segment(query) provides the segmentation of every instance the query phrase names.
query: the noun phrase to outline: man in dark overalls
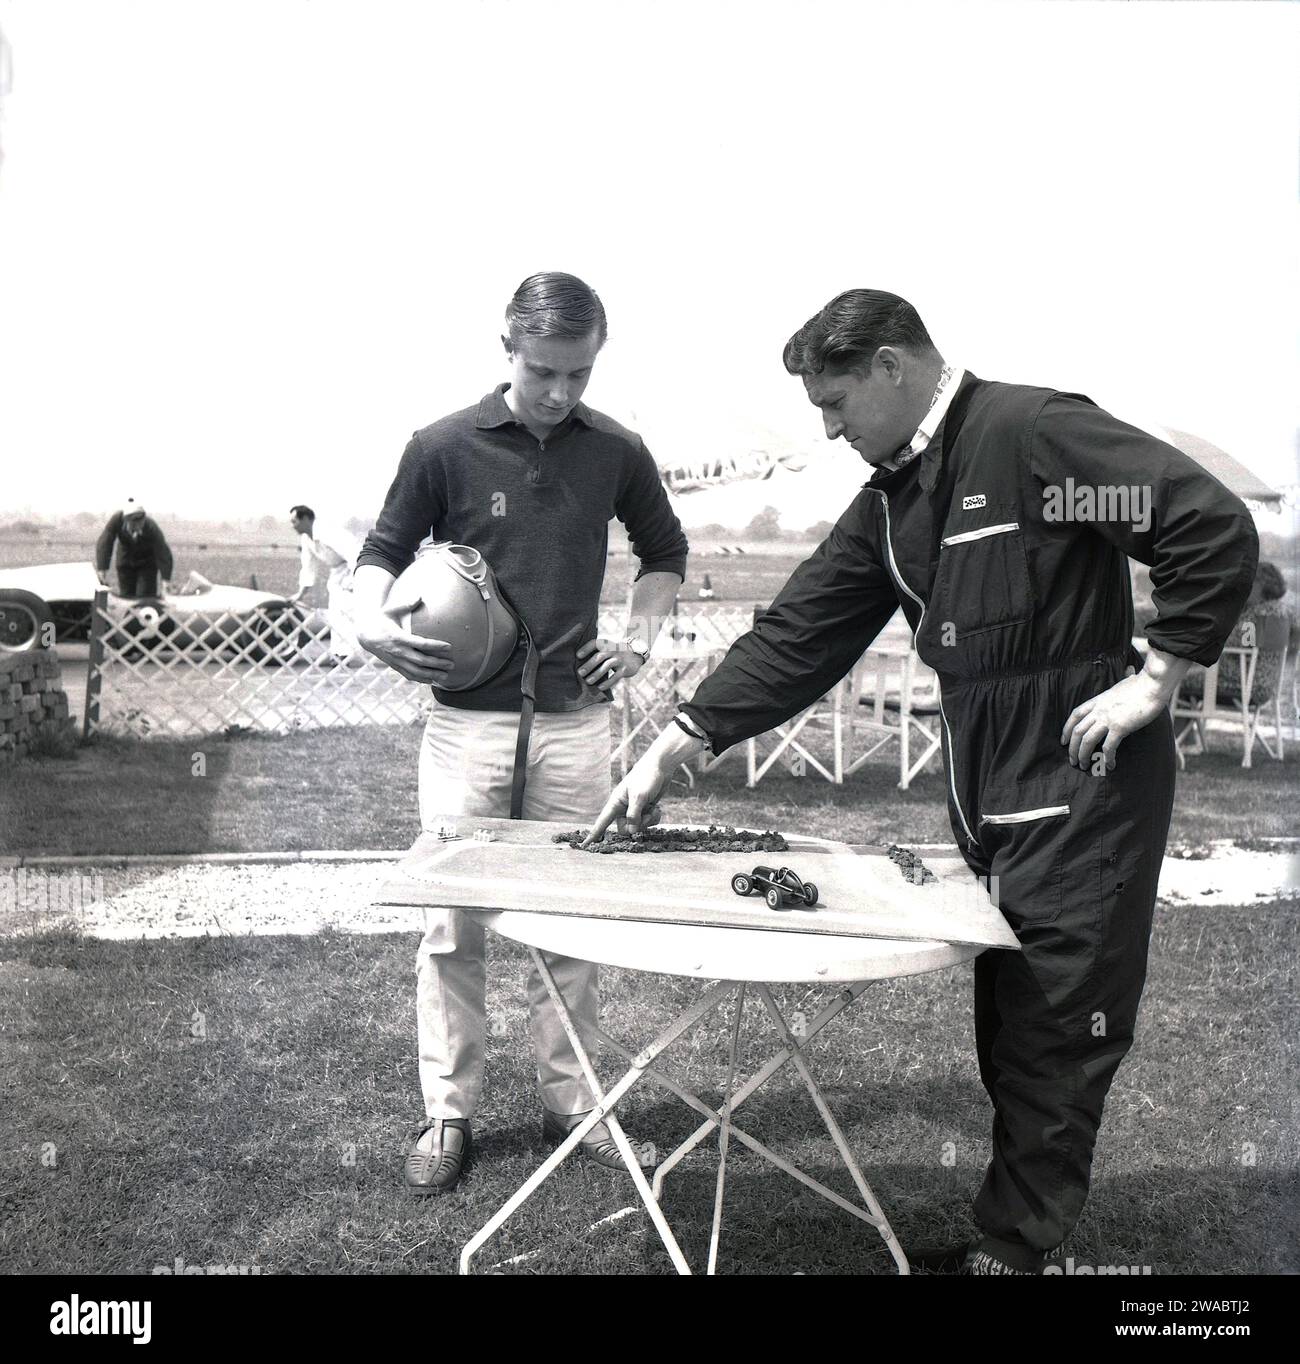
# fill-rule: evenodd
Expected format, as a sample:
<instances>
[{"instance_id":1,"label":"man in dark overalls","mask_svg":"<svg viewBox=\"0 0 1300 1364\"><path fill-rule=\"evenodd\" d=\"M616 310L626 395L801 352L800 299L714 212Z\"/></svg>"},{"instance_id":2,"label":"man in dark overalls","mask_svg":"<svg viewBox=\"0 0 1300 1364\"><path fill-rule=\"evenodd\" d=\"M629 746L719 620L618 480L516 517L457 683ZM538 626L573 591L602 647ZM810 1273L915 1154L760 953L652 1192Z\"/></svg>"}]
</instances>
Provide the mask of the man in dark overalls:
<instances>
[{"instance_id":1,"label":"man in dark overalls","mask_svg":"<svg viewBox=\"0 0 1300 1364\"><path fill-rule=\"evenodd\" d=\"M783 359L823 415L827 437L844 437L876 471L828 535L616 790L598 822L650 820L676 765L708 747L716 753L796 716L842 678L901 604L920 658L939 674L948 806L955 838L973 873L996 877L1000 908L1018 936L1021 952L987 951L975 961L976 1044L982 1078L993 1104L992 1160L974 1206L980 1232L963 1257L967 1273L1039 1273L1081 1215L1105 1094L1133 1038L1158 879L1171 814L1176 764L1167 703L1190 664L1215 662L1250 590L1258 554L1258 535L1243 503L1181 451L1101 411L1084 396L981 380L944 362L912 306L891 293L856 289L836 298L790 339ZM1149 565L1157 617L1148 627L1145 663L1132 646L1133 612L1127 555Z\"/></svg>"}]
</instances>

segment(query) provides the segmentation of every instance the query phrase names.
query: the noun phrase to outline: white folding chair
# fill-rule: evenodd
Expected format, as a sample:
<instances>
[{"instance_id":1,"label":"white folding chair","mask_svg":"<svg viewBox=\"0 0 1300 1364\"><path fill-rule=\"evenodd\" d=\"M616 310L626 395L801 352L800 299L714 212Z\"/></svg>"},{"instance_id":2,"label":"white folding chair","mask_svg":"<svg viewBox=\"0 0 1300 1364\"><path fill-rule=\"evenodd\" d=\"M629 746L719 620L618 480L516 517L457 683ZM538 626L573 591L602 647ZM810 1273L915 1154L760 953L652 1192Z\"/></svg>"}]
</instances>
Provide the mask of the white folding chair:
<instances>
[{"instance_id":1,"label":"white folding chair","mask_svg":"<svg viewBox=\"0 0 1300 1364\"><path fill-rule=\"evenodd\" d=\"M1290 621L1283 615L1262 616L1256 623L1256 655L1249 686L1243 686L1242 720L1243 724L1243 767L1250 767L1254 746L1257 741L1274 760L1283 761L1282 685L1285 672L1289 645ZM1267 712L1271 712L1273 743L1260 730L1260 721Z\"/></svg>"},{"instance_id":2,"label":"white folding chair","mask_svg":"<svg viewBox=\"0 0 1300 1364\"><path fill-rule=\"evenodd\" d=\"M1200 696L1195 695L1197 683L1188 684L1194 673L1184 679L1170 706L1176 729L1175 738L1179 767L1185 767L1185 753L1204 753L1207 721L1211 718L1231 726L1241 725L1243 748L1242 767L1251 768L1254 746L1257 741L1274 760L1283 760L1282 683L1288 651L1290 624L1284 616L1262 616L1254 625L1254 643L1226 646L1217 664L1199 674ZM1271 710L1273 742L1260 729L1260 720ZM1225 659L1235 665L1225 680L1221 671Z\"/></svg>"},{"instance_id":3,"label":"white folding chair","mask_svg":"<svg viewBox=\"0 0 1300 1364\"><path fill-rule=\"evenodd\" d=\"M849 718L849 741L845 777L854 774L879 750L896 739L899 744L900 776L898 789L907 790L912 780L941 749L939 689L937 674L920 662L914 650L898 653L867 653L854 669L857 679L874 679L874 686L865 690L858 680L852 689L858 704L852 707ZM857 730L880 736L859 754L853 752ZM897 692L890 686L889 672L896 662L898 675ZM919 747L919 756L913 756L913 740ZM870 718L861 713L865 707L871 707Z\"/></svg>"},{"instance_id":4,"label":"white folding chair","mask_svg":"<svg viewBox=\"0 0 1300 1364\"><path fill-rule=\"evenodd\" d=\"M747 740L747 786L753 788L788 750L791 755L787 762L800 775L812 767L832 784L842 784L845 775L843 738L846 716L853 694L851 672L822 697L794 717L764 734ZM760 739L772 741L774 746L760 759L758 743ZM822 746L815 743L818 739L826 741ZM813 747L821 747L820 757Z\"/></svg>"},{"instance_id":5,"label":"white folding chair","mask_svg":"<svg viewBox=\"0 0 1300 1364\"><path fill-rule=\"evenodd\" d=\"M1169 710L1174 726L1175 751L1179 771L1186 769L1186 752L1197 754L1205 752L1205 728L1207 716L1207 706L1212 706L1217 687L1218 664L1207 670L1195 664L1183 678L1170 701ZM1195 747L1189 747L1190 738L1195 738ZM1197 679L1194 684L1190 681L1193 677Z\"/></svg>"}]
</instances>

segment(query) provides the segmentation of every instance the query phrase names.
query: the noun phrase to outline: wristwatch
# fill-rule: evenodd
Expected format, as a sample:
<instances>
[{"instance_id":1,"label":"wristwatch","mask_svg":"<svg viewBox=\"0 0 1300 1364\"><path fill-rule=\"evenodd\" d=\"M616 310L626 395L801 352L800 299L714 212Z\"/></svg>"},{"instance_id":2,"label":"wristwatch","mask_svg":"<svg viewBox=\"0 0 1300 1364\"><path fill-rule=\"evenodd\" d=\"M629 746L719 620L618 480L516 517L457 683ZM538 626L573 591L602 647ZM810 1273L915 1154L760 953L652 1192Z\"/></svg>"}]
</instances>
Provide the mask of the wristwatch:
<instances>
[{"instance_id":1,"label":"wristwatch","mask_svg":"<svg viewBox=\"0 0 1300 1364\"><path fill-rule=\"evenodd\" d=\"M647 661L651 651L651 646L642 637L631 637L624 641L624 647L641 659L643 664Z\"/></svg>"}]
</instances>

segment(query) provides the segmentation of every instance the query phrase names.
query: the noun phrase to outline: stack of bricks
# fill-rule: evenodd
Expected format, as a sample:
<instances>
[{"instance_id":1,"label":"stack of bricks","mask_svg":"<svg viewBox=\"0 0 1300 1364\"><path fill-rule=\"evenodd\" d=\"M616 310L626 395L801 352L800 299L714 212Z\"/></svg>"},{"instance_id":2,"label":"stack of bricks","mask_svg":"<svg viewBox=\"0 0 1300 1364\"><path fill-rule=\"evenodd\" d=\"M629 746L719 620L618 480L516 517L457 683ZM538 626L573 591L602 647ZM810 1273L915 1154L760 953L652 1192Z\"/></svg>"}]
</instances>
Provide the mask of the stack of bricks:
<instances>
[{"instance_id":1,"label":"stack of bricks","mask_svg":"<svg viewBox=\"0 0 1300 1364\"><path fill-rule=\"evenodd\" d=\"M30 742L43 730L58 731L69 724L69 703L62 686L59 663L54 648L36 648L28 651L0 653L0 760L24 755Z\"/></svg>"}]
</instances>

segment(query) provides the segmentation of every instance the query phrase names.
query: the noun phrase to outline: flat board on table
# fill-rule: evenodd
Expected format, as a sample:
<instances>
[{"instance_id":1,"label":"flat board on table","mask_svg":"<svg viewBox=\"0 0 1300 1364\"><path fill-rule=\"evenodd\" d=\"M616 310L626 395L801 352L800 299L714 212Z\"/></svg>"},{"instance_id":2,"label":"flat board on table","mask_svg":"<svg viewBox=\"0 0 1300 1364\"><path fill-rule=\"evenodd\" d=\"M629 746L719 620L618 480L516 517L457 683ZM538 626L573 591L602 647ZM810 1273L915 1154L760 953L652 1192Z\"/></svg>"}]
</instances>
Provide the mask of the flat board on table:
<instances>
[{"instance_id":1,"label":"flat board on table","mask_svg":"<svg viewBox=\"0 0 1300 1364\"><path fill-rule=\"evenodd\" d=\"M572 823L460 817L454 839L423 833L379 890L378 905L461 908L467 910L515 910L573 916L892 939L937 941L1019 949L1013 931L959 856L924 859L938 881L922 885L909 881L879 846L846 844L787 834L788 852L742 852L590 853L551 840L553 834L573 831ZM788 866L819 888L817 906L771 910L760 896L740 897L731 890L731 877L759 865ZM475 840L475 829L493 834L493 841Z\"/></svg>"}]
</instances>

